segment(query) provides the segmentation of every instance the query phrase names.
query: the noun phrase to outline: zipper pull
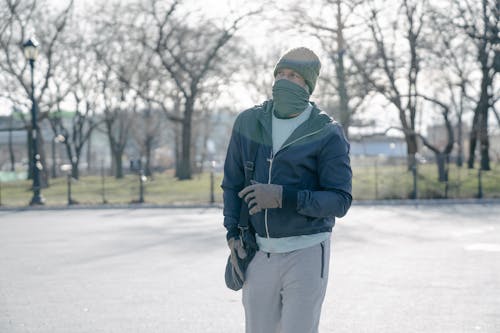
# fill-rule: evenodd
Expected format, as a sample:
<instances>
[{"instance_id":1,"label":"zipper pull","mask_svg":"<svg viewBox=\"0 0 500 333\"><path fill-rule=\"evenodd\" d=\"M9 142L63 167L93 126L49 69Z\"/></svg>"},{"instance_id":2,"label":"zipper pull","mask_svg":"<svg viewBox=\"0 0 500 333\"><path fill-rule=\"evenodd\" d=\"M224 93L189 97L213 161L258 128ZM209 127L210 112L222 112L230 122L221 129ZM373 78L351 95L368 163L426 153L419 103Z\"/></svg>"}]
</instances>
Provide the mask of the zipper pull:
<instances>
[{"instance_id":1,"label":"zipper pull","mask_svg":"<svg viewBox=\"0 0 500 333\"><path fill-rule=\"evenodd\" d=\"M267 158L267 162L272 163L274 156L274 154L272 150L271 149L271 154L269 158Z\"/></svg>"}]
</instances>

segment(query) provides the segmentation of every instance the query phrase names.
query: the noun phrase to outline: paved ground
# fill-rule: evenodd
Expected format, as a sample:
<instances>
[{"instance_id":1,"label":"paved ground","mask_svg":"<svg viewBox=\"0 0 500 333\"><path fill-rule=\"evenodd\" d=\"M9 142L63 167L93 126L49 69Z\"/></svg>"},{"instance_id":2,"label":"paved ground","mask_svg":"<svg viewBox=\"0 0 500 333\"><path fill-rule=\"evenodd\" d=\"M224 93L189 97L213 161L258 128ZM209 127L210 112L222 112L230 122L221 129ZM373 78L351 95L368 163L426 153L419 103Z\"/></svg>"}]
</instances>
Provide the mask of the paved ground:
<instances>
[{"instance_id":1,"label":"paved ground","mask_svg":"<svg viewBox=\"0 0 500 333\"><path fill-rule=\"evenodd\" d=\"M243 316L239 294L226 289L223 282L223 270L227 254L219 209L152 209L124 210L0 211L0 332L211 332L222 333L243 332ZM320 332L398 332L500 332L500 205L449 205L443 206L354 206L346 217L338 221L334 234L330 281Z\"/></svg>"}]
</instances>

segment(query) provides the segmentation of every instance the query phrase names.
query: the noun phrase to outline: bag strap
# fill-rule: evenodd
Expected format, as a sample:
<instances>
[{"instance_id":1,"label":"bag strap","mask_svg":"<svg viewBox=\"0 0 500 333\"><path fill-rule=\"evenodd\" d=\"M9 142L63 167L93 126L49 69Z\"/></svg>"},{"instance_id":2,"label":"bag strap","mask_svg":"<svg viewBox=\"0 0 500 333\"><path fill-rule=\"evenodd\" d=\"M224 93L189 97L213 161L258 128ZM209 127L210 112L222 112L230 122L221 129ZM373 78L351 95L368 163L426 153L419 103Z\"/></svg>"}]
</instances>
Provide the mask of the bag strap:
<instances>
[{"instance_id":1,"label":"bag strap","mask_svg":"<svg viewBox=\"0 0 500 333\"><path fill-rule=\"evenodd\" d=\"M249 211L248 207L244 201L241 203L240 216L238 227L241 229L248 229ZM245 170L245 187L251 184L250 183L250 182L253 178L255 163L251 161L246 161L244 166ZM257 146L257 143L253 142L252 141L251 146Z\"/></svg>"},{"instance_id":2,"label":"bag strap","mask_svg":"<svg viewBox=\"0 0 500 333\"><path fill-rule=\"evenodd\" d=\"M245 181L245 187L250 185L252 179L253 179L255 168L256 152L257 154L258 143L250 139L249 156L248 156L250 160L245 161L244 165ZM243 200L241 205L239 222L237 227L242 231L248 229L249 225L249 210L247 206ZM256 125L259 126L259 124Z\"/></svg>"}]
</instances>

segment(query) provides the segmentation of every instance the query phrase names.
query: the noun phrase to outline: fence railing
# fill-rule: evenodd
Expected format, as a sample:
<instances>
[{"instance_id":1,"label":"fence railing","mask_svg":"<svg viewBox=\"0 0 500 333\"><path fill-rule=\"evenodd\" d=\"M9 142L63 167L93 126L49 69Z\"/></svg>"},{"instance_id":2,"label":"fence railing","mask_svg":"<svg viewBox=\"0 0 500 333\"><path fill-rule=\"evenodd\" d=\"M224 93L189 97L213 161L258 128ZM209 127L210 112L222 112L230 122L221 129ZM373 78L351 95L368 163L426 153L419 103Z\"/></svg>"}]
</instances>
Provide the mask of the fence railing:
<instances>
[{"instance_id":1,"label":"fence railing","mask_svg":"<svg viewBox=\"0 0 500 333\"><path fill-rule=\"evenodd\" d=\"M465 165L459 168L454 164L449 164L447 168L448 174L448 182L442 182L438 180L438 167L435 162L420 159L417 164L417 175L415 184L413 174L408 169L406 158L390 158L383 156L352 158L351 164L353 171L353 194L355 199L362 200L405 199L412 198L415 185L417 192L416 197L420 199L467 198L500 198L500 163L492 163L492 171L483 171L476 169L468 169Z\"/></svg>"},{"instance_id":2,"label":"fence railing","mask_svg":"<svg viewBox=\"0 0 500 333\"><path fill-rule=\"evenodd\" d=\"M103 171L95 175L84 175L77 180L67 176L50 179L48 187L41 190L47 205L139 204L144 203L156 205L173 205L222 203L222 191L220 187L223 175L219 169L194 175L192 180L180 181L173 176L173 171L155 174L151 177L146 177L140 172L126 174L122 179L116 179ZM453 164L448 165L448 182L438 182L438 169L434 162L419 160L416 177L417 199L470 198L500 198L500 163L493 163L491 171L482 171L475 169L460 168ZM377 156L375 157L354 157L351 161L353 172L353 196L355 200L386 200L411 199L414 188L414 179L406 164L406 159L400 159ZM0 206L17 207L27 206L32 195L30 180L17 180L15 176L5 177L5 174L0 174Z\"/></svg>"},{"instance_id":3,"label":"fence railing","mask_svg":"<svg viewBox=\"0 0 500 333\"><path fill-rule=\"evenodd\" d=\"M133 173L127 174L121 179L106 175L95 175L81 176L78 180L72 178L68 175L50 179L48 187L41 190L46 205L80 205L115 204L137 204L146 203L159 205L164 204L178 205L189 204L222 203L222 191L219 186L222 179L222 174L208 172L202 174L194 175L192 180L179 181L173 177L171 173L156 174L151 177L147 177L141 173ZM27 206L32 195L30 180L0 182L0 206Z\"/></svg>"}]
</instances>

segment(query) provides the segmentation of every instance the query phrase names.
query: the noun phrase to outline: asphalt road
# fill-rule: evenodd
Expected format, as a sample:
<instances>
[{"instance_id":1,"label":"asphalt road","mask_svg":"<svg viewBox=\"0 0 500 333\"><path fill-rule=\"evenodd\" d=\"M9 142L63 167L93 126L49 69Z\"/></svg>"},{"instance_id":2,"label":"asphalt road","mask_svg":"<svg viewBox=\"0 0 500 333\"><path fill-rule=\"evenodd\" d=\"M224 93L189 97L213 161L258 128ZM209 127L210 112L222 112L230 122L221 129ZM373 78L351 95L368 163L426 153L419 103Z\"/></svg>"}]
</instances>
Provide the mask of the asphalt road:
<instances>
[{"instance_id":1,"label":"asphalt road","mask_svg":"<svg viewBox=\"0 0 500 333\"><path fill-rule=\"evenodd\" d=\"M223 280L223 271L227 254L220 209L121 209L114 210L0 211L0 332L176 332L243 332L244 320L240 294L226 289ZM353 206L345 218L338 220L333 236L330 281L324 305L320 332L380 332L384 333L431 332L500 332L500 205L471 205L434 206Z\"/></svg>"}]
</instances>

